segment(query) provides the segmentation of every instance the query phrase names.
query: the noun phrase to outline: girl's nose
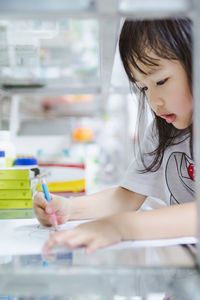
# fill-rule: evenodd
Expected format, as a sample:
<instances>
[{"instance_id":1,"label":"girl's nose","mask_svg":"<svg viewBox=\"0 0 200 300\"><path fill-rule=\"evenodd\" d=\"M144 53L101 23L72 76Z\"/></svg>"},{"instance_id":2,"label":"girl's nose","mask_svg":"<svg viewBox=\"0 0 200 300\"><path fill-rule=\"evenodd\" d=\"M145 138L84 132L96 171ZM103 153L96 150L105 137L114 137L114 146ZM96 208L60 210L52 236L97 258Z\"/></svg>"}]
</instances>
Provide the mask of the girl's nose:
<instances>
[{"instance_id":1,"label":"girl's nose","mask_svg":"<svg viewBox=\"0 0 200 300\"><path fill-rule=\"evenodd\" d=\"M156 111L158 107L160 107L164 106L165 102L163 97L160 95L154 92L154 93L149 91L148 95L147 96L149 103L149 104L154 111L156 108Z\"/></svg>"}]
</instances>

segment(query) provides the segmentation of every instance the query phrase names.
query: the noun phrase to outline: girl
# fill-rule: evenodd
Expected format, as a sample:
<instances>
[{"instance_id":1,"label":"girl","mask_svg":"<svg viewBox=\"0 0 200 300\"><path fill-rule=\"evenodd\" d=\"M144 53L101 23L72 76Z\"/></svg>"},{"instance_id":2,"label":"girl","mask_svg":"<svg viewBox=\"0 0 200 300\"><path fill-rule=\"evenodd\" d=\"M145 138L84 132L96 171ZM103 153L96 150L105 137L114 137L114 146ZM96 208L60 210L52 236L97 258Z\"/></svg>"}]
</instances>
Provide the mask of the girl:
<instances>
[{"instance_id":1,"label":"girl","mask_svg":"<svg viewBox=\"0 0 200 300\"><path fill-rule=\"evenodd\" d=\"M149 21L125 21L120 35L119 48L122 61L131 85L140 95L139 103L143 110L147 102L153 113L154 121L148 130L140 145L138 154L127 170L125 177L119 187L108 189L92 195L68 199L52 195L52 202L48 203L45 199L43 193L38 193L34 201L34 208L36 216L43 225L49 226L53 224L51 213L56 212L59 225L69 220L94 218L98 220L83 224L74 229L52 233L49 240L44 246L44 250L48 250L57 245L62 244L72 248L82 246L86 247L86 253L91 253L100 248L125 240L152 239L176 237L196 235L196 208L194 200L194 169L192 155L192 120L193 110L192 87L192 58L191 21L186 19L176 19ZM138 211L148 195L165 200L167 207L157 209L150 211Z\"/></svg>"}]
</instances>

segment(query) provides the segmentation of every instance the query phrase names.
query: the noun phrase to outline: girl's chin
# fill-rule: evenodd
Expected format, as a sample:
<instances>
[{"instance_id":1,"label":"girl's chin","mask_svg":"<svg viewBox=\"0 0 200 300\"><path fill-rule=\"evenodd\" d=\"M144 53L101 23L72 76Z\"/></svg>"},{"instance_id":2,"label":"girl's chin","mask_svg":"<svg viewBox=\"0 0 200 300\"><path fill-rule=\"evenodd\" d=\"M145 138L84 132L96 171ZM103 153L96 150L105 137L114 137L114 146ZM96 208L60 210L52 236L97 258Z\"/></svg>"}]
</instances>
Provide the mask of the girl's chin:
<instances>
[{"instance_id":1,"label":"girl's chin","mask_svg":"<svg viewBox=\"0 0 200 300\"><path fill-rule=\"evenodd\" d=\"M177 129L183 130L188 128L192 123L188 122L189 123L184 122L186 123L177 122L174 122L172 125Z\"/></svg>"}]
</instances>

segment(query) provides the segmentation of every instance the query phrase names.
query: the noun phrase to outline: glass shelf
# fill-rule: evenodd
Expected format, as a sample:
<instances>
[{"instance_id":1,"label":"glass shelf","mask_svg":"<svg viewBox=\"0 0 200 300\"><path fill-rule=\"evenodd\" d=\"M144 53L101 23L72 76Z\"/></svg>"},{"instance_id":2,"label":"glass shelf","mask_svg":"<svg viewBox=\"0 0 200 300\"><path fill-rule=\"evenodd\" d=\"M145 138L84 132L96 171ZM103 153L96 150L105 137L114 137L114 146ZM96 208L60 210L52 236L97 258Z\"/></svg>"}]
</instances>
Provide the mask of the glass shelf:
<instances>
[{"instance_id":1,"label":"glass shelf","mask_svg":"<svg viewBox=\"0 0 200 300\"><path fill-rule=\"evenodd\" d=\"M25 12L31 14L29 13L40 12L52 12L54 13L58 11L59 12L63 11L66 12L72 11L73 12L77 12L87 10L93 10L95 7L95 0L79 0L73 1L59 0L55 1L41 0L43 1L37 0L31 1L21 0L8 0L6 1L1 1L0 7L1 13L10 13L14 12L15 14L20 13L20 14Z\"/></svg>"},{"instance_id":2,"label":"glass shelf","mask_svg":"<svg viewBox=\"0 0 200 300\"><path fill-rule=\"evenodd\" d=\"M17 21L1 21L0 26L1 43L0 44L0 54L5 58L1 60L0 72L1 76L0 84L4 88L10 90L14 93L18 89L24 90L25 93L30 93L34 89L49 91L55 90L60 93L62 90L85 89L85 87L92 87L97 90L100 84L99 79L99 52L98 33L99 29L97 20L88 19L79 20L67 19L58 21L23 20Z\"/></svg>"},{"instance_id":3,"label":"glass shelf","mask_svg":"<svg viewBox=\"0 0 200 300\"><path fill-rule=\"evenodd\" d=\"M192 8L192 6L191 1L187 0L169 0L165 1L151 0L142 0L144 1L136 0L135 1L129 0L121 0L119 4L119 8L120 12L130 15L131 13L135 15L136 13L140 12L144 15L145 12L151 12L155 14L159 12L160 15L162 11L164 14L171 12L174 14L181 12L185 12Z\"/></svg>"},{"instance_id":4,"label":"glass shelf","mask_svg":"<svg viewBox=\"0 0 200 300\"><path fill-rule=\"evenodd\" d=\"M1 257L0 268L0 290L3 295L7 294L26 297L31 296L61 297L61 299L68 297L73 300L81 299L119 299L117 297L125 297L120 299L134 299L133 296L144 297L154 294L160 295L167 297L175 297L169 299L191 299L196 300L199 292L199 276L197 271L191 263L187 252L184 248L178 247L169 247L167 248L147 248L116 250L101 250L92 255L86 256L83 249L39 255L32 255L10 256ZM174 265L173 259L169 260L175 255L179 261L184 261L184 266L180 267Z\"/></svg>"}]
</instances>

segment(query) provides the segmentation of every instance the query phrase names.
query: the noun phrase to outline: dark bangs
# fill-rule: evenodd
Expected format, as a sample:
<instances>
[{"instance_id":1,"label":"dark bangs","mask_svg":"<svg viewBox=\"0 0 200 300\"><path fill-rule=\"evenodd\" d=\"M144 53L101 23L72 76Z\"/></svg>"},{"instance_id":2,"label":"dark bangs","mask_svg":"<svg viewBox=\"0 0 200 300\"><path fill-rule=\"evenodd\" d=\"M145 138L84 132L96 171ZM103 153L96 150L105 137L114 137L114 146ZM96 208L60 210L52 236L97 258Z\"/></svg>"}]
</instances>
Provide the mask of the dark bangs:
<instances>
[{"instance_id":1,"label":"dark bangs","mask_svg":"<svg viewBox=\"0 0 200 300\"><path fill-rule=\"evenodd\" d=\"M139 107L137 120L138 144L141 154L140 139L140 134L142 137L144 133L141 129L147 120L145 118L145 113L148 103L147 104L145 93L142 93L137 86L132 72L132 68L137 70L142 73L148 75L137 65L137 61L153 69L155 67L159 65L159 61L153 58L148 55L149 51L153 52L157 56L164 59L175 60L179 60L182 64L186 72L190 89L192 94L192 26L191 21L187 18L178 19L168 19L144 21L132 20L125 21L121 31L119 43L119 48L121 59L133 90L140 92ZM171 145L177 144L176 138L183 136L182 141L190 136L190 143L191 157L193 157L192 136L192 125L188 128L183 130L177 129L171 124L168 124L166 121L159 117L152 111L154 119L154 125L158 135L158 147L153 152L147 154L154 156L151 164L147 166L144 161L144 153L141 156L145 169L141 172L157 171L161 165L165 149Z\"/></svg>"},{"instance_id":2,"label":"dark bangs","mask_svg":"<svg viewBox=\"0 0 200 300\"><path fill-rule=\"evenodd\" d=\"M146 74L137 64L138 61L150 67L158 66L158 61L148 55L148 51L151 51L159 57L165 59L178 59L183 65L188 75L188 81L191 89L192 83L192 44L191 21L186 18L182 19L171 19L147 21L135 21L127 20L125 21L120 34L119 47L120 55L127 75L131 83L135 83L135 78L134 78L131 70L131 66L138 70L140 73Z\"/></svg>"}]
</instances>

